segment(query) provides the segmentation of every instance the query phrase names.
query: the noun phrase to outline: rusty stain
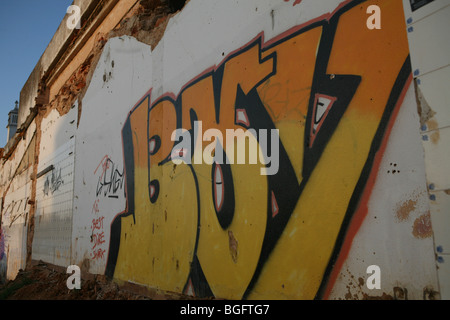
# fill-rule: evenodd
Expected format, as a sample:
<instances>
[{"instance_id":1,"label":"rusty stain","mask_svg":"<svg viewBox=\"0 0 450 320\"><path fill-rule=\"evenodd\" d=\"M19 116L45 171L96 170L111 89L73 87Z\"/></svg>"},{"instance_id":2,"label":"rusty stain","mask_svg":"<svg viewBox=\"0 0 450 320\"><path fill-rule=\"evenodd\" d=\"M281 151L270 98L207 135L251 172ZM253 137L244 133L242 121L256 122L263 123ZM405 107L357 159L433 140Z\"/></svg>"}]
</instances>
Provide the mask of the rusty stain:
<instances>
[{"instance_id":1,"label":"rusty stain","mask_svg":"<svg viewBox=\"0 0 450 320\"><path fill-rule=\"evenodd\" d=\"M360 287L364 286L365 282L363 278L361 277L358 278L359 285Z\"/></svg>"},{"instance_id":2,"label":"rusty stain","mask_svg":"<svg viewBox=\"0 0 450 320\"><path fill-rule=\"evenodd\" d=\"M432 230L430 212L427 213L422 215L415 220L413 225L413 229L412 234L413 232L414 237L422 239L427 238L432 236Z\"/></svg>"},{"instance_id":3,"label":"rusty stain","mask_svg":"<svg viewBox=\"0 0 450 320\"><path fill-rule=\"evenodd\" d=\"M407 290L408 289L399 287L395 287L393 288L394 294L394 299L397 300L407 300L408 298L407 294Z\"/></svg>"},{"instance_id":4,"label":"rusty stain","mask_svg":"<svg viewBox=\"0 0 450 320\"><path fill-rule=\"evenodd\" d=\"M394 300L393 296L385 292L378 296L370 295L362 291L364 290L365 284L365 279L362 277L358 277L357 281L351 273L347 267L347 272L350 279L349 284L346 286L347 290L343 298L346 300ZM357 291L356 293L352 293L352 289L356 289ZM346 277L347 275L343 273L341 276Z\"/></svg>"},{"instance_id":5,"label":"rusty stain","mask_svg":"<svg viewBox=\"0 0 450 320\"><path fill-rule=\"evenodd\" d=\"M350 272L348 268L346 270L348 275L350 278L347 285L346 286L347 291L344 295L344 299L347 300L360 300L361 293L362 295L363 293L363 287L365 284L364 278L360 277L356 280L354 275ZM341 276L346 277L347 275L343 273ZM356 289L355 293L352 292L352 289Z\"/></svg>"},{"instance_id":6,"label":"rusty stain","mask_svg":"<svg viewBox=\"0 0 450 320\"><path fill-rule=\"evenodd\" d=\"M440 300L440 296L439 292L435 291L432 286L428 287L428 286L424 288L423 293L423 300Z\"/></svg>"},{"instance_id":7,"label":"rusty stain","mask_svg":"<svg viewBox=\"0 0 450 320\"><path fill-rule=\"evenodd\" d=\"M365 293L363 293L363 300L394 300L394 298L390 295L384 292L383 292L381 296L371 296Z\"/></svg>"},{"instance_id":8,"label":"rusty stain","mask_svg":"<svg viewBox=\"0 0 450 320\"><path fill-rule=\"evenodd\" d=\"M417 105L418 113L420 118L420 122L421 126L425 125L436 113L431 108L424 97L421 91L419 86L417 84L417 80L414 81L415 88Z\"/></svg>"},{"instance_id":9,"label":"rusty stain","mask_svg":"<svg viewBox=\"0 0 450 320\"><path fill-rule=\"evenodd\" d=\"M406 201L405 201L401 204L397 206L396 214L397 218L399 221L403 221L407 220L411 212L415 210L417 202L417 200L414 200L410 199Z\"/></svg>"},{"instance_id":10,"label":"rusty stain","mask_svg":"<svg viewBox=\"0 0 450 320\"><path fill-rule=\"evenodd\" d=\"M450 189L446 189L446 190L443 191L448 195L450 195Z\"/></svg>"},{"instance_id":11,"label":"rusty stain","mask_svg":"<svg viewBox=\"0 0 450 320\"><path fill-rule=\"evenodd\" d=\"M229 241L229 248L230 252L233 262L237 263L238 253L238 243L232 231L228 231Z\"/></svg>"},{"instance_id":12,"label":"rusty stain","mask_svg":"<svg viewBox=\"0 0 450 320\"><path fill-rule=\"evenodd\" d=\"M440 134L438 130L434 131L430 136L430 140L433 142L431 143L437 144L440 138Z\"/></svg>"},{"instance_id":13,"label":"rusty stain","mask_svg":"<svg viewBox=\"0 0 450 320\"><path fill-rule=\"evenodd\" d=\"M435 119L431 119L429 120L428 120L426 124L427 124L427 126L428 130L434 130L438 129L438 124L436 120Z\"/></svg>"},{"instance_id":14,"label":"rusty stain","mask_svg":"<svg viewBox=\"0 0 450 320\"><path fill-rule=\"evenodd\" d=\"M348 292L344 295L346 296L344 296L346 300L348 300L352 299L352 295L350 291L350 287L348 286L347 285Z\"/></svg>"},{"instance_id":15,"label":"rusty stain","mask_svg":"<svg viewBox=\"0 0 450 320\"><path fill-rule=\"evenodd\" d=\"M344 296L345 300L357 300L359 299L357 293L352 293L352 288L355 289L356 289L356 287L353 281L351 279L348 285L346 285L347 291L345 295ZM354 276L349 273L352 279ZM360 286L359 289L361 289ZM348 268L347 271L348 273Z\"/></svg>"}]
</instances>

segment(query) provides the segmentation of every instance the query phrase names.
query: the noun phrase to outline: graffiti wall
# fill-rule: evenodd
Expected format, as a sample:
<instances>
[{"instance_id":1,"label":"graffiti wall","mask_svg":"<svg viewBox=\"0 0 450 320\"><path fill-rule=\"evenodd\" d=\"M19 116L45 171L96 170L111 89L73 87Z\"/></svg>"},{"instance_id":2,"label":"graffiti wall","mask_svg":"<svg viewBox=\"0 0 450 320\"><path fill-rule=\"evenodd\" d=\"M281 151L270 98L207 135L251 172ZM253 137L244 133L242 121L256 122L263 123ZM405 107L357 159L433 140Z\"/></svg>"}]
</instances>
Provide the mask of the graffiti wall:
<instances>
[{"instance_id":1,"label":"graffiti wall","mask_svg":"<svg viewBox=\"0 0 450 320\"><path fill-rule=\"evenodd\" d=\"M417 119L412 116L400 123L396 122L399 112L414 112L415 104L411 83L411 68L401 1L334 1L320 7L307 3L283 1L276 5L258 2L239 9L250 14L244 29L244 19L238 14L235 22L245 31L237 41L235 32L215 40L209 35L200 43L193 37L184 37L184 27L202 39L202 32L188 18L192 10L226 12L237 4L212 4L200 9L193 1L170 23L160 44L152 49L127 37L112 39L106 47L84 100L78 131L75 191L75 211L79 213L74 233L75 261L90 270L118 279L191 295L238 299L278 298L303 299L342 297L343 269L345 261L353 261L366 278L367 263L354 262L355 256L374 256L386 244L382 238L362 239L362 243L376 242L375 249L365 253L351 247L362 227L375 228L369 217L378 211L380 220L390 226L379 234L395 233L396 227L388 213L412 195L401 189L410 182L416 187L415 214L425 214L428 210L423 199L423 171L411 175L401 159L395 163L387 152L403 142L388 143L397 125L411 130L413 137ZM409 232L403 232L397 240L404 243L401 257L390 262L401 266L401 258L408 258L418 249L426 252L422 260L430 259L429 270L418 285L420 293L425 285L436 285L430 229L420 240ZM381 29L369 29L367 7L377 5L383 14ZM385 213L373 206L384 199L377 188L393 188L392 204ZM222 21L215 15L209 31L220 31ZM376 175L386 171L397 181L380 181ZM396 276L391 275L385 292L392 290ZM415 161L420 165L421 149L415 148ZM421 145L418 139L407 141L413 148ZM380 265L385 265L387 258L378 256ZM82 161L87 153L91 162ZM306 12L318 13L306 18ZM128 53L122 51L127 43Z\"/></svg>"},{"instance_id":2,"label":"graffiti wall","mask_svg":"<svg viewBox=\"0 0 450 320\"><path fill-rule=\"evenodd\" d=\"M33 258L64 266L75 263L85 272L105 275L116 280L199 297L235 299L361 299L373 296L392 296L405 289L413 299L438 290L420 127L402 1L383 0L277 1L191 1L169 20L159 45L153 47L126 35L107 40L86 90L67 114L49 113L40 125L45 142L40 144L36 189L36 205ZM368 270L375 265L381 272L381 289L367 287ZM0 259L5 255L5 239L0 237Z\"/></svg>"}]
</instances>

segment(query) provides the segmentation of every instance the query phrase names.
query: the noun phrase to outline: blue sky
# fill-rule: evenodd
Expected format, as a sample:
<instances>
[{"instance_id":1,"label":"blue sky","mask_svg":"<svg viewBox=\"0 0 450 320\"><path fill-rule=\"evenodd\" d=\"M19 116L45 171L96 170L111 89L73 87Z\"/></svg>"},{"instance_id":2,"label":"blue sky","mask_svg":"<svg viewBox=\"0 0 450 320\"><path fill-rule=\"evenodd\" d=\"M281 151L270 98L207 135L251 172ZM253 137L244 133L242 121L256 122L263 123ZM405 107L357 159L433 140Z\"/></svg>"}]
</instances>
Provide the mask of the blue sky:
<instances>
[{"instance_id":1,"label":"blue sky","mask_svg":"<svg viewBox=\"0 0 450 320\"><path fill-rule=\"evenodd\" d=\"M42 0L38 1L34 0L0 0L0 147L6 146L8 112L13 109L15 101L19 99L21 90L35 66L51 40L55 32L66 14L67 7L71 5L74 0Z\"/></svg>"}]
</instances>

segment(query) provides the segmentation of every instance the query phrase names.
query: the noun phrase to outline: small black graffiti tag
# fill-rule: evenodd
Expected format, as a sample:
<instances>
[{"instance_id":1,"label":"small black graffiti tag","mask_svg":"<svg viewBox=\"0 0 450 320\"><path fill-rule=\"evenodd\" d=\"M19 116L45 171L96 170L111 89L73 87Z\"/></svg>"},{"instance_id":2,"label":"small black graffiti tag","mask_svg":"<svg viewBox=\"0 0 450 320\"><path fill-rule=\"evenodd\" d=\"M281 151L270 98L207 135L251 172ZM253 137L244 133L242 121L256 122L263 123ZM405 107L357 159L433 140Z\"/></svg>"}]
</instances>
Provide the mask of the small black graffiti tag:
<instances>
[{"instance_id":1,"label":"small black graffiti tag","mask_svg":"<svg viewBox=\"0 0 450 320\"><path fill-rule=\"evenodd\" d=\"M102 195L106 197L107 196L110 198L118 198L118 191L123 189L124 180L123 169L120 172L116 164L107 156L105 156L97 168L94 173L96 173L98 168L102 167L101 174L98 180L96 191L96 196Z\"/></svg>"},{"instance_id":2,"label":"small black graffiti tag","mask_svg":"<svg viewBox=\"0 0 450 320\"><path fill-rule=\"evenodd\" d=\"M61 170L61 168L59 168L59 172L57 169L52 170L52 171L51 175L48 175L44 184L44 189L43 191L45 196L48 196L50 192L52 194L60 189L60 187L65 183L62 179Z\"/></svg>"}]
</instances>

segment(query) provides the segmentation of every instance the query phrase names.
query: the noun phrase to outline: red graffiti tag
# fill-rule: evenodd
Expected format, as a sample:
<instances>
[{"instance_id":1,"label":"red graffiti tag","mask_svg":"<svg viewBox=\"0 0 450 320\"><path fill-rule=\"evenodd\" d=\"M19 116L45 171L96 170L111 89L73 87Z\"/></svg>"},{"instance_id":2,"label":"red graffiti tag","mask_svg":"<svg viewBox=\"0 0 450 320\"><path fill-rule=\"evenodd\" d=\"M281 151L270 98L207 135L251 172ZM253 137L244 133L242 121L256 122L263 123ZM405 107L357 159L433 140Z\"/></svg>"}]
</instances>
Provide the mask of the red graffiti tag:
<instances>
[{"instance_id":1,"label":"red graffiti tag","mask_svg":"<svg viewBox=\"0 0 450 320\"><path fill-rule=\"evenodd\" d=\"M103 224L104 218L103 216L96 219L93 219L92 222L92 229L93 231L97 229L100 230L104 229L103 228Z\"/></svg>"},{"instance_id":2,"label":"red graffiti tag","mask_svg":"<svg viewBox=\"0 0 450 320\"><path fill-rule=\"evenodd\" d=\"M94 260L99 259L103 259L104 257L104 253L105 255L106 250L102 249L96 249L98 250L93 251L92 258Z\"/></svg>"},{"instance_id":3,"label":"red graffiti tag","mask_svg":"<svg viewBox=\"0 0 450 320\"><path fill-rule=\"evenodd\" d=\"M108 168L109 170L109 162L107 161L109 158L108 154L107 156L106 154L102 159L98 166L97 167L94 172L95 175L100 166L102 167L102 170L101 179Z\"/></svg>"},{"instance_id":4,"label":"red graffiti tag","mask_svg":"<svg viewBox=\"0 0 450 320\"><path fill-rule=\"evenodd\" d=\"M105 235L103 229L104 216L102 216L98 218L94 218L92 221L91 228L92 232L91 236L92 250L93 250L91 254L93 260L94 259L102 259L106 250L102 249L101 246L106 242L105 239Z\"/></svg>"},{"instance_id":5,"label":"red graffiti tag","mask_svg":"<svg viewBox=\"0 0 450 320\"><path fill-rule=\"evenodd\" d=\"M293 6L294 6L301 3L303 1L301 0L295 0L293 4ZM284 0L285 2L289 2L291 0Z\"/></svg>"},{"instance_id":6,"label":"red graffiti tag","mask_svg":"<svg viewBox=\"0 0 450 320\"><path fill-rule=\"evenodd\" d=\"M99 200L97 199L94 203L92 210L92 213L98 213L99 211L98 204L99 206Z\"/></svg>"},{"instance_id":7,"label":"red graffiti tag","mask_svg":"<svg viewBox=\"0 0 450 320\"><path fill-rule=\"evenodd\" d=\"M93 245L92 249L96 248L98 246L103 245L101 244L105 243L104 236L104 232L100 232L102 233L94 234L92 236L92 241L94 245Z\"/></svg>"}]
</instances>

